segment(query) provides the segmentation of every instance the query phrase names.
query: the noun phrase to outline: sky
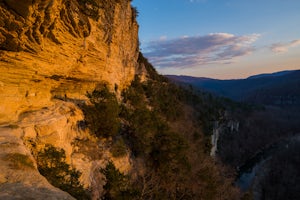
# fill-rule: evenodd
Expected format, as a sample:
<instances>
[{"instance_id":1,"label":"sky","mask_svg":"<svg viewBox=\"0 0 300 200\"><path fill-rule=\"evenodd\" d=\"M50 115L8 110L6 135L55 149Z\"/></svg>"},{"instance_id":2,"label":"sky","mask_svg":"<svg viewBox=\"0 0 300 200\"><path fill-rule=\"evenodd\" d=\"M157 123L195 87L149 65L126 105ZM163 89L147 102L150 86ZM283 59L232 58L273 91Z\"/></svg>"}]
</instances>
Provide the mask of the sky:
<instances>
[{"instance_id":1,"label":"sky","mask_svg":"<svg viewBox=\"0 0 300 200\"><path fill-rule=\"evenodd\" d=\"M230 79L245 78L254 74L269 73L286 70L300 69L300 0L133 0L132 4L139 12L138 20L139 24L139 31L140 49L157 70L161 74L187 75L191 76L217 78L218 79Z\"/></svg>"}]
</instances>

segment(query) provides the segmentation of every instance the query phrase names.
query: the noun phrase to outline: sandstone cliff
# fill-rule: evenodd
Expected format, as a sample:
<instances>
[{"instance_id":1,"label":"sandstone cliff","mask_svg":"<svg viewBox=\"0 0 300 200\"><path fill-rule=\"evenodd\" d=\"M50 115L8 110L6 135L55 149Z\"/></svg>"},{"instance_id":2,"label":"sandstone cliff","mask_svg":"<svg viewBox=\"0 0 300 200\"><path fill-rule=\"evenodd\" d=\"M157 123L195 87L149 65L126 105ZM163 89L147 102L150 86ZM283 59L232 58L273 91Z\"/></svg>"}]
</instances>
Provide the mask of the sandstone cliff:
<instances>
[{"instance_id":1,"label":"sandstone cliff","mask_svg":"<svg viewBox=\"0 0 300 200\"><path fill-rule=\"evenodd\" d=\"M53 187L37 172L36 163L30 152L30 147L25 145L28 140L36 142L41 147L46 144L51 144L65 150L68 163L82 172L81 181L85 187L89 189L95 199L101 196L103 181L98 169L109 160L113 160L115 164L121 171L126 172L130 167L130 160L129 156L117 159L112 159L109 151L103 145L108 141L99 141L91 136L88 130L81 130L78 125L84 118L82 111L76 105L87 100L86 93L95 89L100 84L105 82L118 93L129 85L133 79L136 72L138 53L138 25L136 21L136 11L131 6L129 0L7 0L0 0L0 143L0 199L20 199L24 198L43 199L73 199L70 195ZM16 169L12 168L11 160L7 159L9 155L29 159L32 165Z\"/></svg>"},{"instance_id":2,"label":"sandstone cliff","mask_svg":"<svg viewBox=\"0 0 300 200\"><path fill-rule=\"evenodd\" d=\"M32 156L30 151L25 147L22 140L17 136L23 133L20 129L16 130L9 129L5 128L0 128L0 150L1 148L0 157L0 199L7 199L5 200L14 199L51 199L55 200L64 199L75 199L67 193L60 190L54 187L48 183L46 179L39 174L34 165L34 160Z\"/></svg>"},{"instance_id":3,"label":"sandstone cliff","mask_svg":"<svg viewBox=\"0 0 300 200\"><path fill-rule=\"evenodd\" d=\"M130 83L134 76L138 54L138 25L135 20L135 13L128 0L103 1L97 0L74 1L68 0L39 0L35 1L27 0L18 1L14 0L0 0L0 74L0 123L16 120L19 114L29 109L37 109L54 103L50 100L54 97L66 97L80 99L84 99L87 90L95 88L99 81L106 81L120 89L124 88Z\"/></svg>"}]
</instances>

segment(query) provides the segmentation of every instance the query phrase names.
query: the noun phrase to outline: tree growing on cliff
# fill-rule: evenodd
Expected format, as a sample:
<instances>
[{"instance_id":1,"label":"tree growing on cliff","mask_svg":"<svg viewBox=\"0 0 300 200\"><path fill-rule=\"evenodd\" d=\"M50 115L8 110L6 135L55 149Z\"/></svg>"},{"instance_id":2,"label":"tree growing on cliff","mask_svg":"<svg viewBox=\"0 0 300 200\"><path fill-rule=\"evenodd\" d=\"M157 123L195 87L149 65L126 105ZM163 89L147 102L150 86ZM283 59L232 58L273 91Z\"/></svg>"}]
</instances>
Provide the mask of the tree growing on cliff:
<instances>
[{"instance_id":1,"label":"tree growing on cliff","mask_svg":"<svg viewBox=\"0 0 300 200\"><path fill-rule=\"evenodd\" d=\"M70 167L70 165L66 163L66 157L64 149L58 149L51 145L46 145L44 149L43 149L37 153L37 163L39 172L54 186L59 188L67 192L78 199L86 200L90 199L84 189L79 180L81 173L75 169Z\"/></svg>"},{"instance_id":2,"label":"tree growing on cliff","mask_svg":"<svg viewBox=\"0 0 300 200\"><path fill-rule=\"evenodd\" d=\"M100 169L101 173L103 173L104 176L105 174L106 183L103 187L104 191L104 194L103 199L108 200L122 200L133 199L137 199L138 195L139 195L138 191L133 188L129 181L129 177L120 172L114 165L111 161L109 161L106 166L105 168Z\"/></svg>"},{"instance_id":3,"label":"tree growing on cliff","mask_svg":"<svg viewBox=\"0 0 300 200\"><path fill-rule=\"evenodd\" d=\"M90 93L87 93L87 97L89 98L92 105L85 105L83 109L85 114L85 119L87 123L89 128L99 137L106 137L115 136L118 132L120 127L119 112L119 105L116 97L114 93L109 91L108 85L104 84L97 89Z\"/></svg>"}]
</instances>

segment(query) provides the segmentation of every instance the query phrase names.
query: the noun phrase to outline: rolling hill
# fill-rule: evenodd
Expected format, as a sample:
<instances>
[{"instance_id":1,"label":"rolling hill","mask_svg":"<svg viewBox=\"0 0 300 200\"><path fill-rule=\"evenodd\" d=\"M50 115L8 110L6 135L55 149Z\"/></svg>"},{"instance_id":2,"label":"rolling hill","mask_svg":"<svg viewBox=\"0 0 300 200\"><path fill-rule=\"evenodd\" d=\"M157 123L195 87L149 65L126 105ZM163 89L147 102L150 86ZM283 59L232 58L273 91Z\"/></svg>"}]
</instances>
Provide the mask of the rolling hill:
<instances>
[{"instance_id":1,"label":"rolling hill","mask_svg":"<svg viewBox=\"0 0 300 200\"><path fill-rule=\"evenodd\" d=\"M203 90L208 91L217 95L229 98L233 100L238 101L269 105L285 106L289 105L300 105L300 70L296 70L292 71L283 71L270 74L261 74L249 77L246 79L222 80L198 77L197 77L166 75L172 81L193 86L195 88Z\"/></svg>"}]
</instances>

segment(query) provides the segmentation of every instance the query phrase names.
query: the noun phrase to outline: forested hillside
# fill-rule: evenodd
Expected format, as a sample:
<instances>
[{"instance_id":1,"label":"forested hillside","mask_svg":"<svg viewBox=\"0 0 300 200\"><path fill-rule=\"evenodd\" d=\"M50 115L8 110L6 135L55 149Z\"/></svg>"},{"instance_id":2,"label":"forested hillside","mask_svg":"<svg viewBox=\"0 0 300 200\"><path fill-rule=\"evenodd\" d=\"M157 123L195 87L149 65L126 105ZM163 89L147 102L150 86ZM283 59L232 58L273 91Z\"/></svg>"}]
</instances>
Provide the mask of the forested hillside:
<instances>
[{"instance_id":1,"label":"forested hillside","mask_svg":"<svg viewBox=\"0 0 300 200\"><path fill-rule=\"evenodd\" d=\"M143 82L137 75L130 87L122 92L121 101L118 106L113 94L109 92L106 86L88 95L93 105L85 108L87 126L91 128L99 138L112 138L113 143L111 147L112 155L118 157L126 155L126 151L130 151L135 170L127 175L118 172L110 162L104 170L106 176L105 195L106 199L121 199L126 197L132 199L239 199L239 190L232 185L234 177L222 165L217 163L209 156L210 146L210 123L218 118L222 108L216 100L206 93L201 94L196 93L191 90L174 85L165 78L157 73L150 63L140 53L139 60L140 66L144 66L147 72L147 79Z\"/></svg>"},{"instance_id":2,"label":"forested hillside","mask_svg":"<svg viewBox=\"0 0 300 200\"><path fill-rule=\"evenodd\" d=\"M241 80L218 80L203 78L180 76L167 76L174 82L180 85L202 91L210 91L213 98L218 99L225 107L226 113L223 119L215 120L219 123L213 128L214 132L214 138L218 138L215 144L216 148L216 156L224 164L230 167L238 173L237 180L243 190L249 192L245 194L251 199L283 199L288 196L291 199L297 199L300 195L299 191L294 184L299 180L299 170L297 165L300 152L296 147L299 143L300 124L299 89L300 77L299 71L287 71L270 74L264 74L251 77ZM274 174L275 172L283 175L282 178Z\"/></svg>"}]
</instances>

